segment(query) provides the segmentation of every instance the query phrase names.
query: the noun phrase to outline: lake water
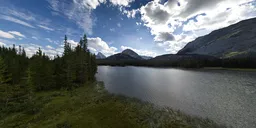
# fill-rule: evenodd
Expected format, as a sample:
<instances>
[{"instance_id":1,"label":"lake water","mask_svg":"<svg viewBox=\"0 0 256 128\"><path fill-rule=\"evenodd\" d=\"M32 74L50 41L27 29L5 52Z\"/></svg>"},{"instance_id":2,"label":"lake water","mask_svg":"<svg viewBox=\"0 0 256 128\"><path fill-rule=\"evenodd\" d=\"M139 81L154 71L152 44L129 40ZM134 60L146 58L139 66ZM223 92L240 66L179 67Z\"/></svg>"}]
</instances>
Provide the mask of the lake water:
<instances>
[{"instance_id":1,"label":"lake water","mask_svg":"<svg viewBox=\"0 0 256 128\"><path fill-rule=\"evenodd\" d=\"M238 128L256 128L256 72L235 71L219 70L187 70L168 68L158 68L136 67L121 67L99 66L98 69L97 80L103 81L107 90L112 93L125 95L126 96L133 97L156 104L160 106L168 106L176 110L180 110L185 113L202 117L207 117L217 122Z\"/></svg>"}]
</instances>

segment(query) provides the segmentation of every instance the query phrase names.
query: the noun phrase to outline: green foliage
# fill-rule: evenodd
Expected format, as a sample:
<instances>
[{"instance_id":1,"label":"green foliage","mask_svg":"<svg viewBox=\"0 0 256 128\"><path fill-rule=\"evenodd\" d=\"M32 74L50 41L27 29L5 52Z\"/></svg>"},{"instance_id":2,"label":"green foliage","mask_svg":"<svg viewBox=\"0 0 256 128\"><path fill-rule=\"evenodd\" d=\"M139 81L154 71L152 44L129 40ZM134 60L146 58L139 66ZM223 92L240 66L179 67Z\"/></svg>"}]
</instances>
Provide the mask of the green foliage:
<instances>
[{"instance_id":1,"label":"green foliage","mask_svg":"<svg viewBox=\"0 0 256 128\"><path fill-rule=\"evenodd\" d=\"M17 51L14 44L12 48L0 47L0 105L1 112L0 116L10 113L19 111L28 106L28 113L33 113L37 112L38 105L35 102L35 92L47 90L60 89L62 88L67 89L71 89L75 87L80 84L86 83L94 80L94 76L97 70L97 67L95 59L95 55L91 54L87 49L87 41L86 34L82 40L82 46L78 45L76 48L72 49L71 45L68 41L67 35L65 36L64 45L64 51L62 57L58 56L52 59L46 55L39 47L38 51L30 58L27 59L25 49L20 46Z\"/></svg>"},{"instance_id":2,"label":"green foliage","mask_svg":"<svg viewBox=\"0 0 256 128\"><path fill-rule=\"evenodd\" d=\"M224 55L224 58L228 58L236 56L241 54L245 54L246 52L247 51L244 51L240 52L231 52Z\"/></svg>"},{"instance_id":3,"label":"green foliage","mask_svg":"<svg viewBox=\"0 0 256 128\"><path fill-rule=\"evenodd\" d=\"M1 56L0 59L0 85L10 83L11 79L11 77L7 70L7 66L5 64L3 59L2 58Z\"/></svg>"}]
</instances>

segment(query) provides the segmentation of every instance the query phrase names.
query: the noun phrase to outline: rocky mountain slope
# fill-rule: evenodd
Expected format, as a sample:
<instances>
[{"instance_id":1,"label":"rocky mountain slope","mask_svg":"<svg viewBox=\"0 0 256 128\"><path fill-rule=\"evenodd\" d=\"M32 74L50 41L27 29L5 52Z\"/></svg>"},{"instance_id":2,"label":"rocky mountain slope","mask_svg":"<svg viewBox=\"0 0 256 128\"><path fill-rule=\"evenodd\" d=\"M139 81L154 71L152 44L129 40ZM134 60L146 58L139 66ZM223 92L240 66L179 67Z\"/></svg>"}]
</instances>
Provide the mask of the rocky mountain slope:
<instances>
[{"instance_id":1,"label":"rocky mountain slope","mask_svg":"<svg viewBox=\"0 0 256 128\"><path fill-rule=\"evenodd\" d=\"M222 58L234 58L238 57L241 58L249 56L256 56L256 18L252 18L254 19L245 20L238 23L222 29L216 30L205 36L197 38L197 39L189 43L182 49L178 52L179 55L190 54L195 54L208 55L217 57Z\"/></svg>"},{"instance_id":2,"label":"rocky mountain slope","mask_svg":"<svg viewBox=\"0 0 256 128\"><path fill-rule=\"evenodd\" d=\"M135 52L134 51L130 49L127 49L122 52L117 54L115 54L106 58L106 60L143 60L143 58Z\"/></svg>"},{"instance_id":3,"label":"rocky mountain slope","mask_svg":"<svg viewBox=\"0 0 256 128\"><path fill-rule=\"evenodd\" d=\"M139 59L144 59L142 57L132 50L131 49L127 49L123 51L122 54L128 55L134 58Z\"/></svg>"},{"instance_id":4,"label":"rocky mountain slope","mask_svg":"<svg viewBox=\"0 0 256 128\"><path fill-rule=\"evenodd\" d=\"M105 59L107 57L105 55L100 52L96 55L96 59Z\"/></svg>"}]
</instances>

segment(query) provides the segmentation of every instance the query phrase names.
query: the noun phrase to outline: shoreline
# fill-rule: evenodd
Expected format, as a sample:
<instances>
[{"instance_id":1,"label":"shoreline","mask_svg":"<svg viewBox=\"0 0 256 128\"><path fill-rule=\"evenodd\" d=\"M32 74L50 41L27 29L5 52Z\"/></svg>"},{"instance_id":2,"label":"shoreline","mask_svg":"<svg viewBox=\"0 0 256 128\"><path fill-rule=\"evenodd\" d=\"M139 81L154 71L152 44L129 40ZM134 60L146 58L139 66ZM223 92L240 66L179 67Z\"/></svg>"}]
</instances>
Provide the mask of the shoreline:
<instances>
[{"instance_id":1,"label":"shoreline","mask_svg":"<svg viewBox=\"0 0 256 128\"><path fill-rule=\"evenodd\" d=\"M231 68L217 67L205 67L201 69L210 70L224 70L237 71L245 71L256 72L256 69L250 68Z\"/></svg>"},{"instance_id":2,"label":"shoreline","mask_svg":"<svg viewBox=\"0 0 256 128\"><path fill-rule=\"evenodd\" d=\"M124 96L111 94L105 90L103 82L98 82L93 84L81 86L71 91L63 90L59 90L36 93L35 105L37 103L37 111L33 114L28 114L26 109L21 112L9 114L1 117L0 123L0 127L33 127L37 128L54 127L65 127L69 128L74 127L83 127L85 126L98 128L105 127L119 128L120 127L131 127L135 128L140 127L175 127L183 128L192 127L222 128L227 126L225 126L214 122L208 119L188 115L170 108L159 108L151 103L142 101L137 99Z\"/></svg>"},{"instance_id":3,"label":"shoreline","mask_svg":"<svg viewBox=\"0 0 256 128\"><path fill-rule=\"evenodd\" d=\"M223 70L238 71L247 71L256 72L256 68L233 68L217 67L208 67L196 68L192 68L176 67L167 67L169 66L164 67L158 66L160 67L154 66L142 66L126 65L123 66L119 65L99 65L97 66L102 66L117 67L140 67L144 68L142 67L149 68L157 68L162 69L171 68L175 69L190 70L203 70L201 69L208 70Z\"/></svg>"}]
</instances>

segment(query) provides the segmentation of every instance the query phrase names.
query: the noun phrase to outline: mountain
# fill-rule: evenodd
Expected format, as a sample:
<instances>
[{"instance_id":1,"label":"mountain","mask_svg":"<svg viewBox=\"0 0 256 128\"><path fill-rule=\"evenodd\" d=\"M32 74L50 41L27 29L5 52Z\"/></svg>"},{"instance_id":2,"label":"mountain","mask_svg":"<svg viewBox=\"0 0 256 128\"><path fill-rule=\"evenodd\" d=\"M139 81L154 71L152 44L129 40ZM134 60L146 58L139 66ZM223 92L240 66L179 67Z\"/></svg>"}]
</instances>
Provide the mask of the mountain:
<instances>
[{"instance_id":1,"label":"mountain","mask_svg":"<svg viewBox=\"0 0 256 128\"><path fill-rule=\"evenodd\" d=\"M113 60L117 61L122 60L129 60L127 61L132 60L143 60L143 58L137 54L137 53L132 50L128 49L124 50L123 52L116 54L113 55L106 58L105 60L112 60L113 62Z\"/></svg>"},{"instance_id":2,"label":"mountain","mask_svg":"<svg viewBox=\"0 0 256 128\"><path fill-rule=\"evenodd\" d=\"M154 57L148 56L141 56L144 60L148 60L153 58Z\"/></svg>"},{"instance_id":3,"label":"mountain","mask_svg":"<svg viewBox=\"0 0 256 128\"><path fill-rule=\"evenodd\" d=\"M132 50L131 49L127 49L123 51L122 54L128 55L134 58L138 59L142 60L140 59L144 59L142 57Z\"/></svg>"},{"instance_id":4,"label":"mountain","mask_svg":"<svg viewBox=\"0 0 256 128\"><path fill-rule=\"evenodd\" d=\"M119 53L114 55L113 55L106 58L106 60L111 60L115 61L122 60L138 60L138 59L131 56L127 54Z\"/></svg>"},{"instance_id":5,"label":"mountain","mask_svg":"<svg viewBox=\"0 0 256 128\"><path fill-rule=\"evenodd\" d=\"M189 54L183 55L171 54L168 54L164 55L158 56L154 58L149 60L149 65L158 66L164 66L181 67L193 67L214 66L218 66L220 61L220 59L216 57L205 55Z\"/></svg>"},{"instance_id":6,"label":"mountain","mask_svg":"<svg viewBox=\"0 0 256 128\"><path fill-rule=\"evenodd\" d=\"M241 58L245 57L252 56L256 57L256 28L255 26L256 22L256 18L251 19L245 20L233 25L217 30L214 31L207 35L200 37L193 41L189 43L182 49L178 52L179 55L190 54L195 54L208 55L217 57L222 58L234 58L238 57Z\"/></svg>"},{"instance_id":7,"label":"mountain","mask_svg":"<svg viewBox=\"0 0 256 128\"><path fill-rule=\"evenodd\" d=\"M100 52L96 55L96 59L105 59L107 57L105 55Z\"/></svg>"},{"instance_id":8,"label":"mountain","mask_svg":"<svg viewBox=\"0 0 256 128\"><path fill-rule=\"evenodd\" d=\"M164 55L158 56L150 60L157 61L164 61L175 62L187 60L194 60L192 59L197 60L217 60L218 58L211 56L205 55L189 54L183 55L171 54L168 54Z\"/></svg>"}]
</instances>

